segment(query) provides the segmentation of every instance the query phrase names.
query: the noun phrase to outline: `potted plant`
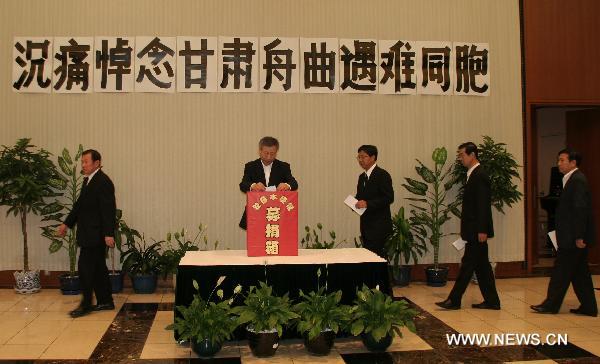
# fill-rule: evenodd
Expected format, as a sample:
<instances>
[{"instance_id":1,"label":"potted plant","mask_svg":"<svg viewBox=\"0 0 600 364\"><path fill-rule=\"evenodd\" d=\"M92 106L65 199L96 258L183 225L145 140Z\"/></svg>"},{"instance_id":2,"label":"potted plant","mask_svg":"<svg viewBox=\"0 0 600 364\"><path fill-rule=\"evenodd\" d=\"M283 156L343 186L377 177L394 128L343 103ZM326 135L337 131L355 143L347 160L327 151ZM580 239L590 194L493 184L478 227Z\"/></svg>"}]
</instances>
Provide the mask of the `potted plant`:
<instances>
[{"instance_id":1,"label":"potted plant","mask_svg":"<svg viewBox=\"0 0 600 364\"><path fill-rule=\"evenodd\" d=\"M123 211L117 208L116 213L114 238L115 242L115 245L113 249L106 247L106 255L110 258L111 266L109 273L109 278L111 283L112 293L120 293L123 289L123 282L124 276L122 271L116 269L115 258L115 250L119 251L122 256L123 250L123 237L130 240L135 238L134 234L140 235L135 229L130 229L122 217L123 215Z\"/></svg>"},{"instance_id":2,"label":"potted plant","mask_svg":"<svg viewBox=\"0 0 600 364\"><path fill-rule=\"evenodd\" d=\"M317 229L312 228L308 226L305 226L305 237L301 241L301 247L308 249L332 249L345 242L346 241L341 241L336 243L336 235L335 231L330 231L329 234L331 241L329 242L323 239L323 226L321 223L317 223Z\"/></svg>"},{"instance_id":3,"label":"potted plant","mask_svg":"<svg viewBox=\"0 0 600 364\"><path fill-rule=\"evenodd\" d=\"M417 332L413 320L417 313L416 310L409 308L408 303L404 300L394 301L390 296L385 294L378 290L378 287L371 289L363 285L362 289L357 291L357 297L352 308L352 316L351 333L356 336L361 335L362 341L369 351L384 351L390 346L395 335L402 337L401 327L407 327L412 333Z\"/></svg>"},{"instance_id":4,"label":"potted plant","mask_svg":"<svg viewBox=\"0 0 600 364\"><path fill-rule=\"evenodd\" d=\"M59 172L61 183L53 187L58 197L44 205L42 212L43 217L41 221L47 221L51 224L42 227L42 236L50 240L49 249L50 253L55 253L63 249L67 252L69 261L69 272L59 276L60 286L62 294L67 295L76 295L80 293L80 283L76 265L77 259L78 245L76 239L76 233L77 227L70 229L64 237L57 236L55 232L57 227L63 222L65 217L71 210L79 195L82 185L82 179L81 170L78 165L78 161L83 151L83 146L79 145L77 153L72 157L70 153L65 147L58 159Z\"/></svg>"},{"instance_id":5,"label":"potted plant","mask_svg":"<svg viewBox=\"0 0 600 364\"><path fill-rule=\"evenodd\" d=\"M160 248L163 241L156 241L148 246L144 236L140 234L137 230L127 228L125 234L126 238L126 251L121 255L122 269L129 274L135 293L146 294L154 293L157 286L157 278L162 270L162 261L160 252Z\"/></svg>"},{"instance_id":6,"label":"potted plant","mask_svg":"<svg viewBox=\"0 0 600 364\"><path fill-rule=\"evenodd\" d=\"M8 206L7 216L11 214L20 218L21 228L23 239L23 272L15 271L14 276L16 281L15 290L19 293L35 293L41 289L39 271L29 271L28 250L27 217L29 213L39 215L44 214L45 200L60 195L52 187L60 187L63 183L55 165L50 158L51 154L43 149L33 149L37 147L30 144L30 138L24 138L18 140L13 147L4 146L0 154L0 206Z\"/></svg>"},{"instance_id":7,"label":"potted plant","mask_svg":"<svg viewBox=\"0 0 600 364\"><path fill-rule=\"evenodd\" d=\"M238 315L240 324L247 324L246 328L248 338L249 346L253 354L258 357L268 357L274 355L278 347L280 338L283 332L283 326L292 320L299 317L292 309L287 292L284 296L275 296L271 287L264 282L259 282L259 287L251 286L247 294L244 298L244 304L233 308L233 312Z\"/></svg>"},{"instance_id":8,"label":"potted plant","mask_svg":"<svg viewBox=\"0 0 600 364\"><path fill-rule=\"evenodd\" d=\"M176 285L176 274L180 261L185 255L186 251L191 251L208 250L209 243L206 234L206 226L200 223L198 227L198 231L192 240L186 237L186 230L182 229L174 233L168 232L166 238L165 245L163 245L162 259L163 263L163 273L165 280L168 273L173 275L173 289ZM216 250L220 242L216 240L213 244L213 249Z\"/></svg>"},{"instance_id":9,"label":"potted plant","mask_svg":"<svg viewBox=\"0 0 600 364\"><path fill-rule=\"evenodd\" d=\"M427 250L427 246L425 241L422 236L417 235L412 232L413 229L418 229L418 227L412 227L410 222L405 216L404 207L401 207L397 213L393 216L392 221L393 230L386 243L386 248L388 260L391 265L391 274L396 285L401 286L407 286L410 281L411 266L409 264L411 257L416 265L419 259ZM404 264L401 263L403 257Z\"/></svg>"},{"instance_id":10,"label":"potted plant","mask_svg":"<svg viewBox=\"0 0 600 364\"><path fill-rule=\"evenodd\" d=\"M412 207L410 221L414 234L419 240L428 241L433 248L434 258L434 265L426 267L427 284L431 286L443 286L447 283L448 267L439 267L439 252L440 242L442 238L449 235L442 232L443 225L451 219L450 212L456 209L457 202L446 203L447 193L455 183L454 179L449 178L452 171L452 164L446 169L447 151L444 147L433 150L432 157L435 166L431 169L417 159L418 164L415 168L422 181L418 181L410 178L405 178L407 183L401 185L416 197L407 198L414 203L409 204Z\"/></svg>"},{"instance_id":11,"label":"potted plant","mask_svg":"<svg viewBox=\"0 0 600 364\"><path fill-rule=\"evenodd\" d=\"M179 336L180 340L186 341L190 341L193 351L202 357L210 357L215 355L221 348L224 341L230 339L234 331L238 325L237 317L233 314L231 307L235 297L242 289L241 285L236 286L232 297L228 299L224 299L224 294L222 289L217 290L226 277L224 276L220 277L215 286L206 300L201 297L199 290L199 285L197 281L193 279L193 286L196 292L190 305L176 306L176 310L181 314L181 317L175 317L174 323L170 324L166 328L171 330L175 330ZM215 292L220 301L215 302L211 302L211 298Z\"/></svg>"},{"instance_id":12,"label":"potted plant","mask_svg":"<svg viewBox=\"0 0 600 364\"><path fill-rule=\"evenodd\" d=\"M328 355L333 345L335 337L339 330L347 325L350 321L350 306L340 304L342 296L342 290L330 293L325 293L325 287L322 287L305 295L301 289L299 292L299 300L301 301L293 306L293 310L299 315L299 319L296 325L298 332L304 336L304 344L308 351L315 355Z\"/></svg>"}]
</instances>

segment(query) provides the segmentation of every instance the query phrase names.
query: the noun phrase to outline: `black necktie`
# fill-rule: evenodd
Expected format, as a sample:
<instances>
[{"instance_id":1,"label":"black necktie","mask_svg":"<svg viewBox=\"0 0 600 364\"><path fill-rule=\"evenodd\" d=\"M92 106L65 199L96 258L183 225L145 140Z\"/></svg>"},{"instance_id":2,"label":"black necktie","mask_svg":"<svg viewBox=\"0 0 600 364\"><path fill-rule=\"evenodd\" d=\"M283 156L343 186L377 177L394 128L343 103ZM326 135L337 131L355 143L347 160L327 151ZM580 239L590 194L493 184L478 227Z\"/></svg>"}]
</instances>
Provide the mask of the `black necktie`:
<instances>
[{"instance_id":1,"label":"black necktie","mask_svg":"<svg viewBox=\"0 0 600 364\"><path fill-rule=\"evenodd\" d=\"M83 178L83 180L82 189L86 187L89 179L90 178L86 176L86 177Z\"/></svg>"}]
</instances>

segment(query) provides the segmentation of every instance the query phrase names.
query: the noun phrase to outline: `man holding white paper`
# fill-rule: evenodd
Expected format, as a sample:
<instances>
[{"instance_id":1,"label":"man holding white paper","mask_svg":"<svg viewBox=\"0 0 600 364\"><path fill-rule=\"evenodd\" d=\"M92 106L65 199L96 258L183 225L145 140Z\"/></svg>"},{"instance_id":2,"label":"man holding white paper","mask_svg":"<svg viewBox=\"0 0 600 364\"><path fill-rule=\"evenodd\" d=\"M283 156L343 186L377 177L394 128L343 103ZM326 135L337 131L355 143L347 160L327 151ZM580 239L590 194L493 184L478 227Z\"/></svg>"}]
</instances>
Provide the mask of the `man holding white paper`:
<instances>
[{"instance_id":1,"label":"man holding white paper","mask_svg":"<svg viewBox=\"0 0 600 364\"><path fill-rule=\"evenodd\" d=\"M358 150L357 159L361 167L365 172L361 173L358 178L355 208L363 212L360 217L360 230L363 247L379 255L380 257L387 258L385 252L385 243L392 232L392 224L390 206L394 200L394 194L391 176L387 171L377 166L377 161L378 151L375 145L362 145Z\"/></svg>"},{"instance_id":2,"label":"man holding white paper","mask_svg":"<svg viewBox=\"0 0 600 364\"><path fill-rule=\"evenodd\" d=\"M488 239L494 236L491 208L491 185L489 177L479 163L477 146L471 142L461 144L458 148L458 156L463 166L467 168L467 180L464 188L461 218L461 239L466 241L464 255L462 259L459 273L456 282L447 299L435 304L446 309L460 309L462 297L469 283L474 272L476 273L481 293L484 299L482 303L472 304L472 308L500 310L500 302L495 285L495 281L488 254Z\"/></svg>"},{"instance_id":3,"label":"man holding white paper","mask_svg":"<svg viewBox=\"0 0 600 364\"><path fill-rule=\"evenodd\" d=\"M587 258L589 246L593 244L595 239L595 231L591 195L586 177L578 168L581 162L581 155L575 151L566 149L560 151L558 155L558 168L563 175L563 190L560 196L556 212L556 229L554 233L557 246L557 255L549 284L546 298L542 304L530 306L533 311L544 314L555 314L559 312L561 306L568 288L571 283L577 297L580 302L580 307L570 310L571 313L596 317L598 312L594 289Z\"/></svg>"}]
</instances>

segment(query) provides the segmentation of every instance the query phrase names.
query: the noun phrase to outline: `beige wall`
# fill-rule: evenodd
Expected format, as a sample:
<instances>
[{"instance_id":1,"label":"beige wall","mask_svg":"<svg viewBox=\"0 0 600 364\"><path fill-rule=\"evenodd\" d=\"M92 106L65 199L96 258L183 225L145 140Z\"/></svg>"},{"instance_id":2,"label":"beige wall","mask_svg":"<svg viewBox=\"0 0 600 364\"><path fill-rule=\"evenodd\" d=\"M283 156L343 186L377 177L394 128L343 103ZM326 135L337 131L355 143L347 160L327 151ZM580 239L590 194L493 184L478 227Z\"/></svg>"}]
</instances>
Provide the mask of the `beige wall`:
<instances>
[{"instance_id":1,"label":"beige wall","mask_svg":"<svg viewBox=\"0 0 600 364\"><path fill-rule=\"evenodd\" d=\"M407 195L401 185L404 176L414 176L414 157L427 161L434 146L446 146L452 154L458 144L488 134L506 143L522 165L521 83L518 0L360 1L356 0L250 1L43 1L24 0L0 2L0 116L0 144L12 144L19 137L32 137L35 143L57 153L64 147L75 148L79 143L102 151L105 169L116 184L118 206L123 209L127 221L151 237L162 238L167 231L183 227L193 229L200 221L208 225L210 238L221 240L227 248L239 249L245 246L245 235L237 226L245 199L238 189L244 162L256 158L258 138L267 134L280 138L280 159L290 162L300 185L300 226L321 222L329 229L335 229L340 237L351 238L358 235L358 218L341 203L346 195L354 192L360 170L355 159L357 146L368 142L380 148L379 164L391 173L396 194L395 210L405 203ZM213 35L282 36L469 41L490 43L491 91L490 97L337 95L217 94L133 94L49 95L16 94L11 91L12 36L115 35L155 35ZM497 234L491 246L491 259L497 261L524 260L524 205L518 204L505 216L494 215ZM0 270L21 267L20 231L17 218L0 219ZM48 256L47 242L37 234L39 226L34 218L29 228L31 244L30 264L34 269L66 269L65 256ZM448 237L441 248L441 261L458 262L462 253L456 253ZM456 218L447 227L447 231L458 231Z\"/></svg>"}]
</instances>

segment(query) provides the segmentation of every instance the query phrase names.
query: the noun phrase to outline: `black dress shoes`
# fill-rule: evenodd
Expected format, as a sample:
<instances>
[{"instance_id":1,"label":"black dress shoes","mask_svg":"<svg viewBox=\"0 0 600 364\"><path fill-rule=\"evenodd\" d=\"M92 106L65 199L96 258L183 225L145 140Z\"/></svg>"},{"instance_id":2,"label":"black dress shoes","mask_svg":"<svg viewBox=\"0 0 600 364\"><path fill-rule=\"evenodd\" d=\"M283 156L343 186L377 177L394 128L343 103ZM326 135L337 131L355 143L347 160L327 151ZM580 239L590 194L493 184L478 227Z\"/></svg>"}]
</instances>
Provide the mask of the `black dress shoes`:
<instances>
[{"instance_id":1,"label":"black dress shoes","mask_svg":"<svg viewBox=\"0 0 600 364\"><path fill-rule=\"evenodd\" d=\"M108 302L110 303L104 303L98 304L92 309L95 311L110 310L114 310L115 308L115 306L113 302Z\"/></svg>"},{"instance_id":2,"label":"black dress shoes","mask_svg":"<svg viewBox=\"0 0 600 364\"><path fill-rule=\"evenodd\" d=\"M70 312L70 316L73 318L76 318L81 317L87 315L92 312L92 308L88 306L80 306L74 310Z\"/></svg>"},{"instance_id":3,"label":"black dress shoes","mask_svg":"<svg viewBox=\"0 0 600 364\"><path fill-rule=\"evenodd\" d=\"M500 305L498 304L495 305L491 304L488 303L484 301L484 302L477 304L472 304L472 308L479 309L500 310Z\"/></svg>"},{"instance_id":4,"label":"black dress shoes","mask_svg":"<svg viewBox=\"0 0 600 364\"><path fill-rule=\"evenodd\" d=\"M597 312L593 312L584 310L580 307L576 309L570 309L570 312L574 314L591 316L592 317L597 317Z\"/></svg>"},{"instance_id":5,"label":"black dress shoes","mask_svg":"<svg viewBox=\"0 0 600 364\"><path fill-rule=\"evenodd\" d=\"M459 303L458 305L453 303L450 299L446 299L445 301L440 302L436 302L435 304L440 307L449 310L457 310L461 308Z\"/></svg>"},{"instance_id":6,"label":"black dress shoes","mask_svg":"<svg viewBox=\"0 0 600 364\"><path fill-rule=\"evenodd\" d=\"M542 304L538 305L534 305L530 306L531 309L537 313L544 314L557 314L558 312L558 310L553 310L549 308L548 308Z\"/></svg>"}]
</instances>

